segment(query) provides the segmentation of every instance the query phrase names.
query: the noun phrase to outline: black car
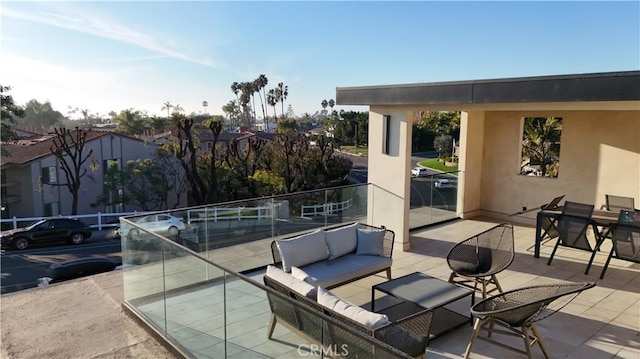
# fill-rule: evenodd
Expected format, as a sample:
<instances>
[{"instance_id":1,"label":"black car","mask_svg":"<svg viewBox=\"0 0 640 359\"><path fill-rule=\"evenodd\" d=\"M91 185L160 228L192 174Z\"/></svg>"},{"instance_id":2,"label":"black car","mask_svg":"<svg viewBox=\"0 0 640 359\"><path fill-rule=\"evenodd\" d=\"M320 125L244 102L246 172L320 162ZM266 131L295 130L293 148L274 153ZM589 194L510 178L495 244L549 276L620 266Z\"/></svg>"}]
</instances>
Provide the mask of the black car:
<instances>
[{"instance_id":1,"label":"black car","mask_svg":"<svg viewBox=\"0 0 640 359\"><path fill-rule=\"evenodd\" d=\"M45 244L57 242L66 242L74 244L79 244L83 243L85 239L91 237L91 228L80 220L68 218L46 218L38 221L26 227L0 232L0 244L4 247L13 247L20 250L26 249L33 244Z\"/></svg>"}]
</instances>

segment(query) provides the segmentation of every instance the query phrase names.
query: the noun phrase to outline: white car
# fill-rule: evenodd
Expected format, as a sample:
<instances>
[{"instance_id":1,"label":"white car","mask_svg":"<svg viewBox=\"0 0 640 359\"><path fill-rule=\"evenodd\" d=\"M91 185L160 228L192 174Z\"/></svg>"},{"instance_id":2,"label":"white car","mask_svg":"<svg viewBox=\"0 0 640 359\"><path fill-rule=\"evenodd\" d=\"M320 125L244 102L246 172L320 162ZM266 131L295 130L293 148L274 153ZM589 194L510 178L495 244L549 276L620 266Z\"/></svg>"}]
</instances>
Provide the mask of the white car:
<instances>
[{"instance_id":1,"label":"white car","mask_svg":"<svg viewBox=\"0 0 640 359\"><path fill-rule=\"evenodd\" d=\"M132 219L134 223L144 229L159 234L167 234L173 236L177 236L182 231L186 229L187 227L182 218L167 214L154 214ZM135 227L129 229L128 234L131 235L137 235L141 232ZM121 229L118 229L119 234L122 235Z\"/></svg>"},{"instance_id":2,"label":"white car","mask_svg":"<svg viewBox=\"0 0 640 359\"><path fill-rule=\"evenodd\" d=\"M419 167L415 167L411 169L411 174L413 177L424 176L428 175L427 168Z\"/></svg>"},{"instance_id":3,"label":"white car","mask_svg":"<svg viewBox=\"0 0 640 359\"><path fill-rule=\"evenodd\" d=\"M437 188L442 189L455 188L455 186L452 182L447 179L439 179L434 182L434 186Z\"/></svg>"}]
</instances>

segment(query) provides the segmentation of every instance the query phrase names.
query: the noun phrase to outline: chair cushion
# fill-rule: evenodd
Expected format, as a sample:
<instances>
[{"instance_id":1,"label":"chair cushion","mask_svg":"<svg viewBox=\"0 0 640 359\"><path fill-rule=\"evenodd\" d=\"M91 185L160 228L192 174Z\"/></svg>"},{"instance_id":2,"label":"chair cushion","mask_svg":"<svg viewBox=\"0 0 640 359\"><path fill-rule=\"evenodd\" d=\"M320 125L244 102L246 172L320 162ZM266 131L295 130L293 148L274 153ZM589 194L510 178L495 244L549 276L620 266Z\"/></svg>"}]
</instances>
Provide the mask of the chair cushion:
<instances>
[{"instance_id":1,"label":"chair cushion","mask_svg":"<svg viewBox=\"0 0 640 359\"><path fill-rule=\"evenodd\" d=\"M315 287L304 281L294 277L294 276L272 265L268 265L266 271L265 275L270 278L271 278L292 290L304 296L313 300L316 300L317 292Z\"/></svg>"},{"instance_id":2,"label":"chair cushion","mask_svg":"<svg viewBox=\"0 0 640 359\"><path fill-rule=\"evenodd\" d=\"M329 259L331 260L355 251L357 246L357 234L356 230L360 227L359 223L356 223L331 230L325 230L325 239L327 244L329 255Z\"/></svg>"},{"instance_id":3,"label":"chair cushion","mask_svg":"<svg viewBox=\"0 0 640 359\"><path fill-rule=\"evenodd\" d=\"M388 318L385 314L380 314L368 311L340 298L323 288L319 287L317 294L318 304L319 304L362 325L371 330L379 328L390 323Z\"/></svg>"},{"instance_id":4,"label":"chair cushion","mask_svg":"<svg viewBox=\"0 0 640 359\"><path fill-rule=\"evenodd\" d=\"M383 245L384 243L385 229L367 229L357 228L357 246L356 255L369 255L384 256L384 249Z\"/></svg>"},{"instance_id":5,"label":"chair cushion","mask_svg":"<svg viewBox=\"0 0 640 359\"><path fill-rule=\"evenodd\" d=\"M315 286L330 287L350 281L355 278L361 277L387 269L392 266L392 259L384 256L360 256L353 254L349 254L330 261L322 261L305 266L299 269L308 276L305 281Z\"/></svg>"},{"instance_id":6,"label":"chair cushion","mask_svg":"<svg viewBox=\"0 0 640 359\"><path fill-rule=\"evenodd\" d=\"M281 255L283 271L290 272L293 266L299 267L308 264L328 259L328 251L324 235L324 230L321 228L318 230L289 239L277 240L276 243Z\"/></svg>"}]
</instances>

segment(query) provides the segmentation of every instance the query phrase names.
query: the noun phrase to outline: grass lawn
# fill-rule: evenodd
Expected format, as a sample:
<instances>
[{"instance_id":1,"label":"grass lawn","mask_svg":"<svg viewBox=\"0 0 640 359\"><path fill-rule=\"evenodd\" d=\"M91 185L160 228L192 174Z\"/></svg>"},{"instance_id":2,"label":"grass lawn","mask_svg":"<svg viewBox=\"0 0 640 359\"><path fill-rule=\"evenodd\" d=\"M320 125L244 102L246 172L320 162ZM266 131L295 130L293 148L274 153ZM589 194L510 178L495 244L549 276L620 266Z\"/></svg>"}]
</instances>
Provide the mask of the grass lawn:
<instances>
[{"instance_id":1,"label":"grass lawn","mask_svg":"<svg viewBox=\"0 0 640 359\"><path fill-rule=\"evenodd\" d=\"M357 154L368 155L368 147L366 146L358 146L357 153L354 145L343 145L339 147L341 148L340 149L345 152Z\"/></svg>"},{"instance_id":2,"label":"grass lawn","mask_svg":"<svg viewBox=\"0 0 640 359\"><path fill-rule=\"evenodd\" d=\"M427 159L420 162L418 163L422 166L441 171L445 172L458 171L458 165L452 166L447 166L442 162L441 162L436 158L430 158L432 159ZM458 174L454 174L452 175L456 175Z\"/></svg>"}]
</instances>

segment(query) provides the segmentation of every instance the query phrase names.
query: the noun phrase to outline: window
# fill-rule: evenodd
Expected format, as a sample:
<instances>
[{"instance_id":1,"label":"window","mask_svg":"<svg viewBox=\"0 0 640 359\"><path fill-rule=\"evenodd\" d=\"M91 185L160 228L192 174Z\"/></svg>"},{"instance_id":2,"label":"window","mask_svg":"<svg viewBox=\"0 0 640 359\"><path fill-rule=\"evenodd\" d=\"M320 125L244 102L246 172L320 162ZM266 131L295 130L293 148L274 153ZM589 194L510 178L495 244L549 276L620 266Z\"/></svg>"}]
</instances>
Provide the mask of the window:
<instances>
[{"instance_id":1,"label":"window","mask_svg":"<svg viewBox=\"0 0 640 359\"><path fill-rule=\"evenodd\" d=\"M562 118L558 117L526 117L523 122L522 139L520 163L520 174L529 176L548 177L554 178L558 177L559 172L560 150L562 123Z\"/></svg>"},{"instance_id":2,"label":"window","mask_svg":"<svg viewBox=\"0 0 640 359\"><path fill-rule=\"evenodd\" d=\"M49 203L44 204L44 216L56 216L60 215L59 206L59 202L53 202Z\"/></svg>"},{"instance_id":3,"label":"window","mask_svg":"<svg viewBox=\"0 0 640 359\"><path fill-rule=\"evenodd\" d=\"M382 149L382 153L388 155L390 152L390 125L391 121L390 116L384 115L383 118L383 136L382 143L383 147Z\"/></svg>"},{"instance_id":4,"label":"window","mask_svg":"<svg viewBox=\"0 0 640 359\"><path fill-rule=\"evenodd\" d=\"M57 182L57 174L56 167L54 166L51 166L47 167L43 167L42 170L41 175L41 179L42 183L47 184L56 184Z\"/></svg>"}]
</instances>

